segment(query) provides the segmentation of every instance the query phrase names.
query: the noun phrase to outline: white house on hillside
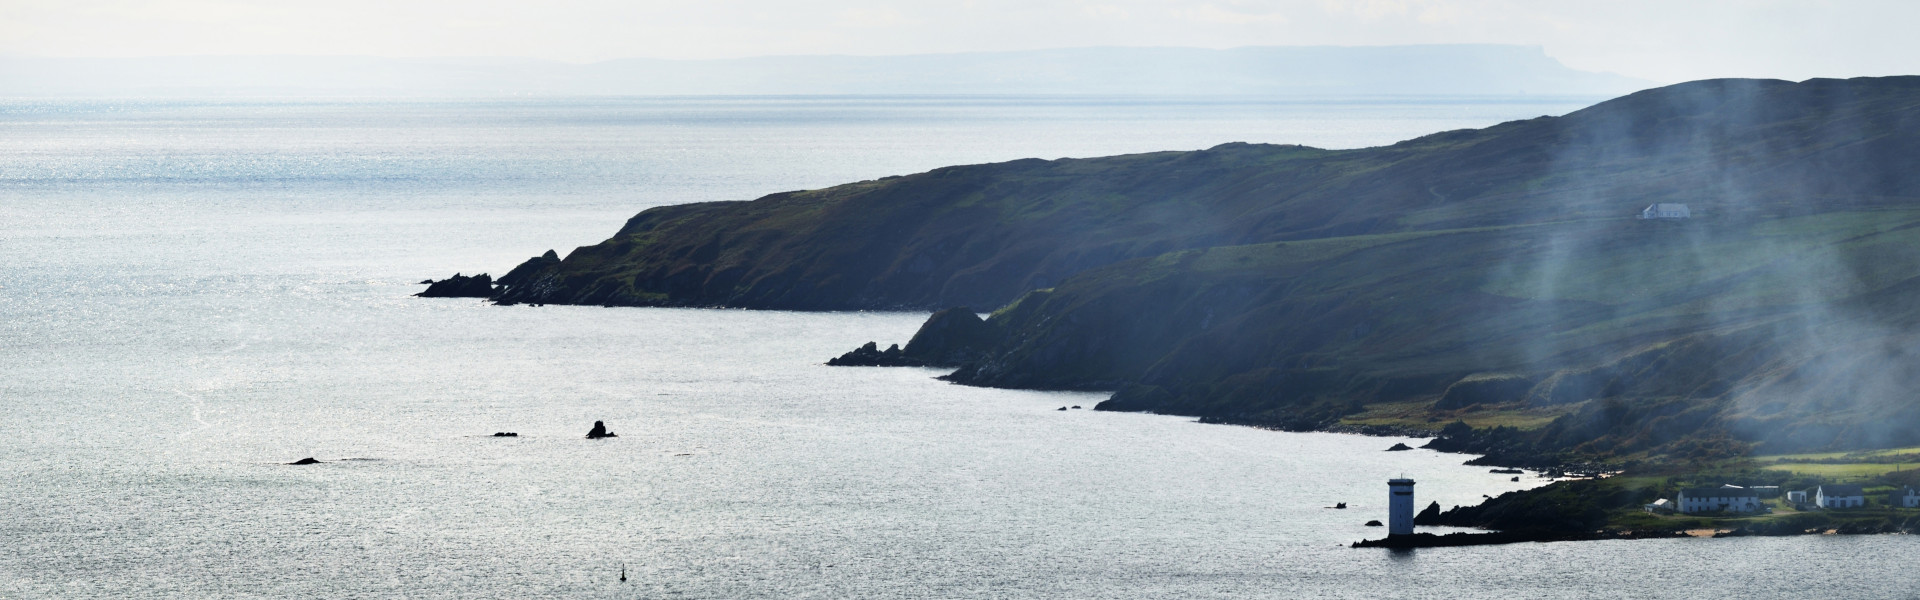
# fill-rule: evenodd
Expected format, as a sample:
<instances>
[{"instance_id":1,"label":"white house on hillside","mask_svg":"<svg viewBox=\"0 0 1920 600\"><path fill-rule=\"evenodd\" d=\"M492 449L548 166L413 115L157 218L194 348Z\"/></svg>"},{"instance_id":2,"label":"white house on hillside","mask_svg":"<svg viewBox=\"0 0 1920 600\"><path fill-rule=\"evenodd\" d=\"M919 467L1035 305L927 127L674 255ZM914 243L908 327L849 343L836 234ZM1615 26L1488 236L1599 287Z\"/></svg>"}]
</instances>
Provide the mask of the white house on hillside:
<instances>
[{"instance_id":1,"label":"white house on hillside","mask_svg":"<svg viewBox=\"0 0 1920 600\"><path fill-rule=\"evenodd\" d=\"M1690 219L1690 211L1687 204L1675 203L1657 203L1650 205L1643 210L1639 218L1644 219Z\"/></svg>"},{"instance_id":2,"label":"white house on hillside","mask_svg":"<svg viewBox=\"0 0 1920 600\"><path fill-rule=\"evenodd\" d=\"M1758 491L1730 486L1720 487L1683 488L1676 497L1675 509L1686 514L1716 511L1741 512L1755 512L1761 509Z\"/></svg>"},{"instance_id":3,"label":"white house on hillside","mask_svg":"<svg viewBox=\"0 0 1920 600\"><path fill-rule=\"evenodd\" d=\"M1814 504L1823 508L1853 508L1865 506L1865 499L1862 487L1857 485L1822 485L1814 488L1813 499Z\"/></svg>"},{"instance_id":4,"label":"white house on hillside","mask_svg":"<svg viewBox=\"0 0 1920 600\"><path fill-rule=\"evenodd\" d=\"M1890 496L1889 506L1912 508L1920 507L1920 488L1909 486L1904 487L1893 491Z\"/></svg>"}]
</instances>

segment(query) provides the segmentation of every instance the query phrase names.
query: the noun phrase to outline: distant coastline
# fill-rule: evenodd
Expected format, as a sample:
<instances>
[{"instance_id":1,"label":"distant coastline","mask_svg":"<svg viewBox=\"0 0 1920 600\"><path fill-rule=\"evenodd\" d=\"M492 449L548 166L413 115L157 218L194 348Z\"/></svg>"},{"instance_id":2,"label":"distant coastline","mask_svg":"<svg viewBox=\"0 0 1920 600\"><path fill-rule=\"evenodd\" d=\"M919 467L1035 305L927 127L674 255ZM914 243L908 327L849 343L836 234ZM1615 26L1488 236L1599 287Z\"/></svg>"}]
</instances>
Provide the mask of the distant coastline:
<instances>
[{"instance_id":1,"label":"distant coastline","mask_svg":"<svg viewBox=\"0 0 1920 600\"><path fill-rule=\"evenodd\" d=\"M136 58L0 58L0 80L8 82L4 95L23 97L250 97L491 98L512 97L776 95L917 95L928 96L1063 95L1229 97L1469 96L1610 96L1650 87L1654 83L1612 74L1578 71L1562 65L1535 46L1461 44L1412 46L1270 46L1227 49L1115 47L888 56L786 56L709 60L623 59L584 64L528 59L472 58L388 58L341 56L235 56Z\"/></svg>"}]
</instances>

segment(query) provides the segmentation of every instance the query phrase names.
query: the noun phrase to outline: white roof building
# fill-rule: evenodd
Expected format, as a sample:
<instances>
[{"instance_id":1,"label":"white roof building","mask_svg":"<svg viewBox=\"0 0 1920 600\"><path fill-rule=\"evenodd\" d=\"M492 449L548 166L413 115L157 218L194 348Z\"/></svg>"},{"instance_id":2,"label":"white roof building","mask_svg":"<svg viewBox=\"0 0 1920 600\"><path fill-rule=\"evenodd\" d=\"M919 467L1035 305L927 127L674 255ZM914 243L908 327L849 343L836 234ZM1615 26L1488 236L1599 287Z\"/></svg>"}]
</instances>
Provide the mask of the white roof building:
<instances>
[{"instance_id":1,"label":"white roof building","mask_svg":"<svg viewBox=\"0 0 1920 600\"><path fill-rule=\"evenodd\" d=\"M1678 512L1690 514L1716 511L1739 512L1756 512L1761 510L1759 491L1733 486L1717 487L1683 488L1676 497L1675 508Z\"/></svg>"},{"instance_id":2,"label":"white roof building","mask_svg":"<svg viewBox=\"0 0 1920 600\"><path fill-rule=\"evenodd\" d=\"M1920 489L1912 486L1904 486L1900 489L1894 490L1890 496L1889 506L1912 508L1920 507Z\"/></svg>"},{"instance_id":3,"label":"white roof building","mask_svg":"<svg viewBox=\"0 0 1920 600\"><path fill-rule=\"evenodd\" d=\"M1857 508L1865 505L1865 499L1862 487L1858 485L1820 485L1813 490L1812 500L1814 504L1822 508Z\"/></svg>"},{"instance_id":4,"label":"white roof building","mask_svg":"<svg viewBox=\"0 0 1920 600\"><path fill-rule=\"evenodd\" d=\"M1677 203L1657 203L1648 205L1642 212L1639 218L1644 219L1690 219L1690 211L1687 204Z\"/></svg>"}]
</instances>

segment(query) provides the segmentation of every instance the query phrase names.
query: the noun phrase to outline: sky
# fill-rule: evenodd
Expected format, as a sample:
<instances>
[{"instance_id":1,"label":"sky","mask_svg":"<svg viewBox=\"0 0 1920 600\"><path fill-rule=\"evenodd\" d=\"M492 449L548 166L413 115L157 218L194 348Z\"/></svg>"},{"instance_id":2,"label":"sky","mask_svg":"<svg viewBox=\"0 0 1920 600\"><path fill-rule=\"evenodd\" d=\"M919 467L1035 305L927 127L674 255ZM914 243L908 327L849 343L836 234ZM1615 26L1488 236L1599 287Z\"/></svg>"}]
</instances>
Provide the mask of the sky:
<instances>
[{"instance_id":1,"label":"sky","mask_svg":"<svg viewBox=\"0 0 1920 600\"><path fill-rule=\"evenodd\" d=\"M1920 73L1920 37L1910 30L1920 19L1920 0L1582 0L959 0L953 1L795 0L326 0L0 0L0 56L113 57L294 54L411 57L526 57L581 62L633 57L700 59L802 54L888 55L1100 46L1175 46L1221 48L1264 45L1367 45L1489 43L1537 45L1570 67L1669 82L1714 77L1769 77L1791 79Z\"/></svg>"}]
</instances>

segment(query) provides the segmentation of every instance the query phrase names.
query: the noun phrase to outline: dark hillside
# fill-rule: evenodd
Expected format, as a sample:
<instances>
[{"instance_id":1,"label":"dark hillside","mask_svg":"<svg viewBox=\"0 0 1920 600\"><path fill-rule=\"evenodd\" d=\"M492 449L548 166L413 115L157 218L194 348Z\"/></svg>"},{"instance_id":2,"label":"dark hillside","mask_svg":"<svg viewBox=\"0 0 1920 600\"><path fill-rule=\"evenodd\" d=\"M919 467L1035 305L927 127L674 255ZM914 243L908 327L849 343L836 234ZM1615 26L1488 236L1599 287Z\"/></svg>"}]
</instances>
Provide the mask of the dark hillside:
<instances>
[{"instance_id":1,"label":"dark hillside","mask_svg":"<svg viewBox=\"0 0 1920 600\"><path fill-rule=\"evenodd\" d=\"M656 208L639 214L608 241L576 250L559 262L537 259L503 279L499 302L726 306L815 310L1002 305L1030 289L1049 287L1087 269L1186 249L1621 217L1650 202L1685 202L1714 219L1739 220L1906 206L1920 188L1920 171L1911 168L1920 151L1920 77L1806 81L1706 80L1640 92L1561 117L1512 122L1485 129L1441 133L1382 148L1330 151L1293 146L1230 144L1203 151L950 167L908 176L774 195L757 200Z\"/></svg>"},{"instance_id":2,"label":"dark hillside","mask_svg":"<svg viewBox=\"0 0 1920 600\"><path fill-rule=\"evenodd\" d=\"M1912 369L1920 350L1920 208L1909 210L1854 211L1775 219L1664 222L1624 219L1367 236L1191 250L1094 269L1052 289L1033 292L986 321L993 332L964 348L909 348L921 354L968 356L951 380L983 386L1120 390L1099 408L1193 415L1215 420L1303 428L1324 427L1375 402L1438 401L1451 390L1476 389L1453 407L1563 408L1567 414L1529 435L1540 450L1616 455L1662 450L1705 433L1725 439L1726 452L1759 445L1771 450L1920 444L1920 376ZM1472 387L1492 379L1504 385Z\"/></svg>"}]
</instances>

